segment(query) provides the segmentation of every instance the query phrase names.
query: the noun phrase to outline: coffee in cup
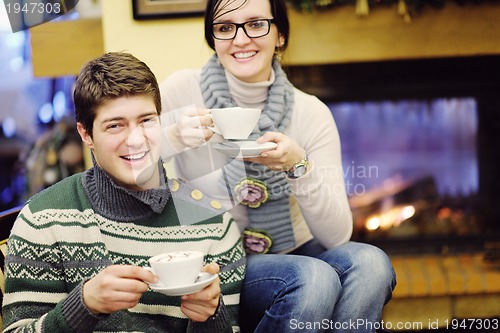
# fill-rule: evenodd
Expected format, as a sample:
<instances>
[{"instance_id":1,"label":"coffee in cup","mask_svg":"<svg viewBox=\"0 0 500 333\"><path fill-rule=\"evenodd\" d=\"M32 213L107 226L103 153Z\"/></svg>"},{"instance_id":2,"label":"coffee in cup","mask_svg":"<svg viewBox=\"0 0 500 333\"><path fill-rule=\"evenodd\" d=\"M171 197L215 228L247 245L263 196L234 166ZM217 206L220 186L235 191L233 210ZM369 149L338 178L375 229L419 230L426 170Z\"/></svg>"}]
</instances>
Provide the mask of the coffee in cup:
<instances>
[{"instance_id":1,"label":"coffee in cup","mask_svg":"<svg viewBox=\"0 0 500 333\"><path fill-rule=\"evenodd\" d=\"M221 135L227 140L246 140L257 124L261 113L260 109L245 108L237 107L232 107L228 108L211 109L211 117L215 125L208 128Z\"/></svg>"},{"instance_id":2,"label":"coffee in cup","mask_svg":"<svg viewBox=\"0 0 500 333\"><path fill-rule=\"evenodd\" d=\"M204 253L199 251L176 251L174 252L163 253L152 257L149 260L150 267L146 267L144 268L154 273L159 279L159 283L164 287L174 287L192 284L195 282L203 266Z\"/></svg>"}]
</instances>

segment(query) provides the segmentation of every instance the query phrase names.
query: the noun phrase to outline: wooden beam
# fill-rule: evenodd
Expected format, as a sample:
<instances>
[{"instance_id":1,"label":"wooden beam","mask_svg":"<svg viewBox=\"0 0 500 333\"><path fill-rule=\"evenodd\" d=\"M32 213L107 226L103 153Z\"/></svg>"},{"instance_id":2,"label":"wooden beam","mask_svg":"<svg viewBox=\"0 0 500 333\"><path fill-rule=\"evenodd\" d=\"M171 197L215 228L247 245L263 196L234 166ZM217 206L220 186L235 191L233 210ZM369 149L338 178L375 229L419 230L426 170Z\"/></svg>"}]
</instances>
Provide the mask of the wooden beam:
<instances>
[{"instance_id":1,"label":"wooden beam","mask_svg":"<svg viewBox=\"0 0 500 333\"><path fill-rule=\"evenodd\" d=\"M452 1L446 1L445 6L441 9L426 5L418 15L407 23L397 12L396 6L375 6L367 17L357 17L352 6L342 6L328 10L309 14L290 9L291 36L288 49L284 56L284 64L291 65L326 64L371 61L456 57L500 54L500 2L469 3L461 6Z\"/></svg>"},{"instance_id":2,"label":"wooden beam","mask_svg":"<svg viewBox=\"0 0 500 333\"><path fill-rule=\"evenodd\" d=\"M30 29L31 35L33 74L36 77L54 77L78 74L84 63L104 53L102 25L100 17L96 19L83 19L67 21L49 22Z\"/></svg>"}]
</instances>

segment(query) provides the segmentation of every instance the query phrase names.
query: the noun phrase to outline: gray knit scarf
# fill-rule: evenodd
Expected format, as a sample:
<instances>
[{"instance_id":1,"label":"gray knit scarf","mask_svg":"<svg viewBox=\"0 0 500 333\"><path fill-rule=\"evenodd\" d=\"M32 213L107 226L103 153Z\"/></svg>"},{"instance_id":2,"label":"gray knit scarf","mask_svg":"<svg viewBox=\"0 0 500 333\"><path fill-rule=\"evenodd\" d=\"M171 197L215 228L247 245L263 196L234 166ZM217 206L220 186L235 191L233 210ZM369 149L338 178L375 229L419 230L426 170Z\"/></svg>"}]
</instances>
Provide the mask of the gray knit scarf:
<instances>
[{"instance_id":1,"label":"gray knit scarf","mask_svg":"<svg viewBox=\"0 0 500 333\"><path fill-rule=\"evenodd\" d=\"M91 204L92 208L99 214L109 219L125 222L130 222L144 220L162 212L171 196L171 192L166 184L167 180L161 159L158 164L160 172L161 183L159 188L140 191L132 191L119 185L103 170L99 167L92 156L93 167L85 171L82 176L82 184Z\"/></svg>"},{"instance_id":2,"label":"gray knit scarf","mask_svg":"<svg viewBox=\"0 0 500 333\"><path fill-rule=\"evenodd\" d=\"M262 230L268 233L272 239L272 245L269 251L275 253L295 246L295 241L290 214L290 189L284 172L275 172L261 164L245 162L245 171L231 164L226 165L223 171L225 177L220 181L232 198L236 197L235 187L242 179L249 178L262 182L267 186L268 200L256 208L247 207L247 212L250 224L249 228L253 230ZM268 98L259 120L258 125L253 131L249 139L255 140L266 132L271 131L283 132L290 123L294 102L294 88L287 78L279 62L273 61L273 67L275 74L275 80L269 89ZM202 69L200 86L205 104L207 108L220 108L237 106L231 95L223 66L219 62L215 54Z\"/></svg>"}]
</instances>

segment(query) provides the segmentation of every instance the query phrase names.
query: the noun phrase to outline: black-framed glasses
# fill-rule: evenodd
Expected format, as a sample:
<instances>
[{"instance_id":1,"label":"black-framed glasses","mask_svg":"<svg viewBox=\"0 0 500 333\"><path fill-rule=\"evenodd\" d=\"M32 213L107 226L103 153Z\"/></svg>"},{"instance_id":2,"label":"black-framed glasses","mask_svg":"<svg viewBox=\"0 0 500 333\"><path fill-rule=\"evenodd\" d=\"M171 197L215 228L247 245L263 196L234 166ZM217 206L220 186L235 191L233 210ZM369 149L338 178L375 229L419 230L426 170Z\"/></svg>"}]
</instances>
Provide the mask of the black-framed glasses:
<instances>
[{"instance_id":1,"label":"black-framed glasses","mask_svg":"<svg viewBox=\"0 0 500 333\"><path fill-rule=\"evenodd\" d=\"M215 39L224 40L230 40L235 38L239 28L242 28L246 35L250 38L257 38L265 36L270 33L270 27L273 22L274 24L274 19L258 19L240 23L231 23L227 22L217 23L212 23L212 34Z\"/></svg>"}]
</instances>

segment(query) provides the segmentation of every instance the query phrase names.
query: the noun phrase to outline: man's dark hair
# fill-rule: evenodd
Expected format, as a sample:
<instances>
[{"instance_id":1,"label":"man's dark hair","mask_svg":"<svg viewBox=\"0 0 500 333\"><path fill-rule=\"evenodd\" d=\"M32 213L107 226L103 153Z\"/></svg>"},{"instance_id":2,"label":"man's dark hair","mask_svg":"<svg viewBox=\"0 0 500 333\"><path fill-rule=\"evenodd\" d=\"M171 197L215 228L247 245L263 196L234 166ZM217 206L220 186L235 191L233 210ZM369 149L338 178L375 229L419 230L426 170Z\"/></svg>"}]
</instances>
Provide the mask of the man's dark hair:
<instances>
[{"instance_id":1,"label":"man's dark hair","mask_svg":"<svg viewBox=\"0 0 500 333\"><path fill-rule=\"evenodd\" d=\"M153 99L158 115L161 113L161 100L159 87L155 76L147 65L129 53L117 52L109 52L101 56L86 63L80 72L76 80L73 96L76 116L76 121L82 124L86 131L92 136L93 125L96 115L97 108L110 100L122 97L129 97L139 95L145 95L149 96Z\"/></svg>"}]
</instances>

